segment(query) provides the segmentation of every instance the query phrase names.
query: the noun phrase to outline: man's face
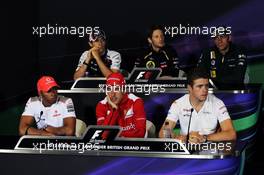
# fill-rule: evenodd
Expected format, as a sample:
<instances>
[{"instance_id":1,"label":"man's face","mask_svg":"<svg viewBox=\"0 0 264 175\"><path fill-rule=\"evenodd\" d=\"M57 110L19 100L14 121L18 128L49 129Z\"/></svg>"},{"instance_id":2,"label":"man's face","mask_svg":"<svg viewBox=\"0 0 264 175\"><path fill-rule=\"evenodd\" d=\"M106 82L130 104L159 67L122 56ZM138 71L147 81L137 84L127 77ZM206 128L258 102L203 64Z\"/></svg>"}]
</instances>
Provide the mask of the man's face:
<instances>
[{"instance_id":1,"label":"man's face","mask_svg":"<svg viewBox=\"0 0 264 175\"><path fill-rule=\"evenodd\" d=\"M45 92L41 91L40 94L44 103L46 104L44 105L49 105L49 106L55 103L57 99L58 96L57 91L57 87L55 87L51 88L48 92Z\"/></svg>"},{"instance_id":2,"label":"man's face","mask_svg":"<svg viewBox=\"0 0 264 175\"><path fill-rule=\"evenodd\" d=\"M200 78L195 80L194 81L192 86L188 85L188 88L190 95L191 96L197 100L201 102L205 101L208 95L209 82L208 79Z\"/></svg>"},{"instance_id":3,"label":"man's face","mask_svg":"<svg viewBox=\"0 0 264 175\"><path fill-rule=\"evenodd\" d=\"M105 50L106 43L104 39L99 37L99 38L94 41L90 42L89 41L90 47L95 48L99 51L100 54L104 54Z\"/></svg>"},{"instance_id":4,"label":"man's face","mask_svg":"<svg viewBox=\"0 0 264 175\"><path fill-rule=\"evenodd\" d=\"M160 48L164 47L165 44L164 39L164 35L162 31L158 29L156 30L154 30L152 34L152 37L150 38L148 38L148 42L151 44L154 49L156 48Z\"/></svg>"},{"instance_id":5,"label":"man's face","mask_svg":"<svg viewBox=\"0 0 264 175\"><path fill-rule=\"evenodd\" d=\"M228 35L216 35L218 36L214 37L214 42L216 46L219 50L220 52L222 51L226 51L230 48L229 47L231 41L231 37Z\"/></svg>"},{"instance_id":6,"label":"man's face","mask_svg":"<svg viewBox=\"0 0 264 175\"><path fill-rule=\"evenodd\" d=\"M111 88L107 93L107 94L112 102L117 105L120 104L120 103L122 99L124 94L121 89L121 86L111 86Z\"/></svg>"}]
</instances>

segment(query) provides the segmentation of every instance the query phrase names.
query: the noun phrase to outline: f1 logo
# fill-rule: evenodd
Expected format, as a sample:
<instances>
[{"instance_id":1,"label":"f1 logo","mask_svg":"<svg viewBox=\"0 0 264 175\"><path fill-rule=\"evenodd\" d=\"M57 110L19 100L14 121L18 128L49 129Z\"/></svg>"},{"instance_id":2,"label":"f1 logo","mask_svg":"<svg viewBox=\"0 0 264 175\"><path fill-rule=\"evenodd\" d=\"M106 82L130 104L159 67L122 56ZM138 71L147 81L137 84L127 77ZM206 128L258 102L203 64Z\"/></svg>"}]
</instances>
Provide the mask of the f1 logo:
<instances>
[{"instance_id":1,"label":"f1 logo","mask_svg":"<svg viewBox=\"0 0 264 175\"><path fill-rule=\"evenodd\" d=\"M145 73L145 71L141 71L138 75L136 79L139 79L143 77Z\"/></svg>"},{"instance_id":2,"label":"f1 logo","mask_svg":"<svg viewBox=\"0 0 264 175\"><path fill-rule=\"evenodd\" d=\"M100 133L104 130L96 130L91 139L94 139L100 136Z\"/></svg>"}]
</instances>

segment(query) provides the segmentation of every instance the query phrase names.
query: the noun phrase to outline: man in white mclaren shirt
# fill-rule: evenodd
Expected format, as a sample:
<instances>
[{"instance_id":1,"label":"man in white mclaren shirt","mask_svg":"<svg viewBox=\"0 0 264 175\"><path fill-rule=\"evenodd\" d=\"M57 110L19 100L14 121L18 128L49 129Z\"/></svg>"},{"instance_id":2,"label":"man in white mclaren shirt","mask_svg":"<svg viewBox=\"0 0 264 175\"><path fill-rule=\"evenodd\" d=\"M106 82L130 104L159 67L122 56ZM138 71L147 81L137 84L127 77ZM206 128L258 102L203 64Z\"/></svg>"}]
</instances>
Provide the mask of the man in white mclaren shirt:
<instances>
[{"instance_id":1,"label":"man in white mclaren shirt","mask_svg":"<svg viewBox=\"0 0 264 175\"><path fill-rule=\"evenodd\" d=\"M165 124L169 123L169 127L172 131L179 119L181 131L180 135L173 135L172 137L176 138L184 142L186 142L188 130L189 126L189 134L188 141L194 143L201 143L207 141L227 141L236 139L236 133L232 124L232 122L226 107L222 100L221 100L212 94L208 94L209 81L208 76L206 72L199 68L195 68L189 72L187 77L189 94L187 94L173 102L170 108L166 119L159 133L159 137L163 138L163 131ZM220 125L220 128L217 126Z\"/></svg>"},{"instance_id":2,"label":"man in white mclaren shirt","mask_svg":"<svg viewBox=\"0 0 264 175\"><path fill-rule=\"evenodd\" d=\"M100 30L94 30L89 36L89 45L91 48L83 53L80 58L79 61L78 65L74 74L74 80L75 80L81 77L108 77L111 73L115 72L119 72L120 68L121 61L121 57L119 53L115 51L107 49L106 46L106 37L104 31Z\"/></svg>"},{"instance_id":3,"label":"man in white mclaren shirt","mask_svg":"<svg viewBox=\"0 0 264 175\"><path fill-rule=\"evenodd\" d=\"M74 107L73 103L71 98L64 97L57 94L57 88L59 87L53 77L47 76L43 76L38 80L37 85L38 92L39 96L29 98L24 111L21 117L19 127L19 135L36 135L51 136L55 135L64 136L71 136L75 134L75 129L76 119Z\"/></svg>"}]
</instances>

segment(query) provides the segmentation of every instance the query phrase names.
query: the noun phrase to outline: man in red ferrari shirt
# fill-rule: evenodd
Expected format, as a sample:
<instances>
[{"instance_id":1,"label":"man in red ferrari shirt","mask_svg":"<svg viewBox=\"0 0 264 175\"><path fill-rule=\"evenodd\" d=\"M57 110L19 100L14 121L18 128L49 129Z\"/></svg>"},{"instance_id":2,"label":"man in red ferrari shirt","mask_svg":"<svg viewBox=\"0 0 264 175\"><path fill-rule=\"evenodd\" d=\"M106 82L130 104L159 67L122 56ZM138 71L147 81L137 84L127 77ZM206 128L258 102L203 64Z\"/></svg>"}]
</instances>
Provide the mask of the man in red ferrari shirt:
<instances>
[{"instance_id":1,"label":"man in red ferrari shirt","mask_svg":"<svg viewBox=\"0 0 264 175\"><path fill-rule=\"evenodd\" d=\"M106 97L101 101L97 105L96 109L97 125L119 125L122 129L122 133L121 131L120 137L133 137L142 138L145 136L146 128L146 113L145 115L143 100L133 94L129 93L129 94L125 92L125 81L123 76L119 73L112 73L107 77L106 84Z\"/></svg>"}]
</instances>

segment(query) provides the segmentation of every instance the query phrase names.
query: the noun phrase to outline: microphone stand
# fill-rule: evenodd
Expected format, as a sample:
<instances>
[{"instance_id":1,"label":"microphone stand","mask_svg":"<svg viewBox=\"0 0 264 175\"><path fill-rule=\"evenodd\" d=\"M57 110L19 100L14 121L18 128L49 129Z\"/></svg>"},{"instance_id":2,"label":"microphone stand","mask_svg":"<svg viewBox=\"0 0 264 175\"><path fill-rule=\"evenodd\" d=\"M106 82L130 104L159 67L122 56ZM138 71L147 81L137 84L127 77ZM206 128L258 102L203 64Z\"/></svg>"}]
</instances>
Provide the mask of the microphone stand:
<instances>
[{"instance_id":1,"label":"microphone stand","mask_svg":"<svg viewBox=\"0 0 264 175\"><path fill-rule=\"evenodd\" d=\"M190 126L191 122L192 114L194 110L195 109L191 108L191 112L189 120L187 133L186 142L186 148L188 143L189 138L189 134Z\"/></svg>"}]
</instances>

